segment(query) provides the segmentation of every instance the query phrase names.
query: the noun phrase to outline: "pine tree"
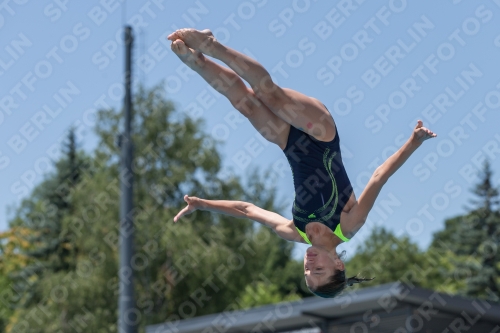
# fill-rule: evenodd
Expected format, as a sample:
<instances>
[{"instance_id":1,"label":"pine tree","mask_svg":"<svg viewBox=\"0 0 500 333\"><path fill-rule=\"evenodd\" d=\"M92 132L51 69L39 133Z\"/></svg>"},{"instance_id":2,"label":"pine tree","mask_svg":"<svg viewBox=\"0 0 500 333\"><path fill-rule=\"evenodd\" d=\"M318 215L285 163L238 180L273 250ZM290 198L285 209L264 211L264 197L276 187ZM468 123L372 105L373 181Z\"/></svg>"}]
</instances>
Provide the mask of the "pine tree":
<instances>
[{"instance_id":1,"label":"pine tree","mask_svg":"<svg viewBox=\"0 0 500 333\"><path fill-rule=\"evenodd\" d=\"M26 265L9 273L12 283L12 288L17 293L22 296L16 306L23 308L28 308L41 301L42 297L39 291L40 283L44 276L61 271L66 272L74 267L75 249L69 232L64 227L63 219L71 209L71 192L77 184L84 170L87 166L85 161L86 157L77 151L76 139L74 129L70 129L66 142L62 150L63 157L55 163L54 171L46 176L43 182L35 188L31 197L24 200L17 210L16 215L10 223L12 228L23 228L29 230L24 239L34 246L28 248L23 248L21 252L26 259Z\"/></svg>"},{"instance_id":2,"label":"pine tree","mask_svg":"<svg viewBox=\"0 0 500 333\"><path fill-rule=\"evenodd\" d=\"M500 301L500 214L499 207L500 199L499 190L492 184L492 172L490 163L486 161L480 176L479 182L471 192L477 197L470 202L475 205L469 215L469 222L472 232L468 234L463 233L463 242L471 242L466 239L472 239L476 238L475 242L478 243L477 249L472 253L466 268L470 270L472 274L468 281L465 293L469 296L480 297L495 301Z\"/></svg>"},{"instance_id":3,"label":"pine tree","mask_svg":"<svg viewBox=\"0 0 500 333\"><path fill-rule=\"evenodd\" d=\"M435 233L429 251L440 253L448 251L454 254L449 258L454 267L447 276L447 284L451 281L461 287L456 291L467 296L484 298L493 301L498 301L500 296L500 237L500 214L499 209L500 199L499 190L492 183L493 172L489 162L485 161L483 168L479 175L479 181L471 191L475 198L469 201L472 205L465 208L469 211L461 216L457 216L446 220L444 230Z\"/></svg>"}]
</instances>

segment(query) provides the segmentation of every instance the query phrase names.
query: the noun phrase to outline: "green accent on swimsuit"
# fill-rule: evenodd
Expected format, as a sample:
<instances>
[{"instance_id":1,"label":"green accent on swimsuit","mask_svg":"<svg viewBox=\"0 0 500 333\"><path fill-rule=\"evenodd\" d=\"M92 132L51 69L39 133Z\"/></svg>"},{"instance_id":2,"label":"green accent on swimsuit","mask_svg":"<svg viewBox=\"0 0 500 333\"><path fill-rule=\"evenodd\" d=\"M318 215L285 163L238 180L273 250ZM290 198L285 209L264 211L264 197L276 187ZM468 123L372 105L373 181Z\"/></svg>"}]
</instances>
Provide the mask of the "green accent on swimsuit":
<instances>
[{"instance_id":1,"label":"green accent on swimsuit","mask_svg":"<svg viewBox=\"0 0 500 333\"><path fill-rule=\"evenodd\" d=\"M299 229L296 226L296 229L300 235L305 241L307 243L311 245L312 245L312 244L308 238L305 232L303 232Z\"/></svg>"},{"instance_id":2,"label":"green accent on swimsuit","mask_svg":"<svg viewBox=\"0 0 500 333\"><path fill-rule=\"evenodd\" d=\"M350 239L344 236L341 229L340 225L339 223L333 233L344 242L348 242ZM312 245L311 241L308 238L305 232L303 232L296 227L296 229L301 237L303 238L305 242Z\"/></svg>"},{"instance_id":3,"label":"green accent on swimsuit","mask_svg":"<svg viewBox=\"0 0 500 333\"><path fill-rule=\"evenodd\" d=\"M345 242L348 242L350 239L344 236L341 229L340 224L338 224L334 232L335 235Z\"/></svg>"}]
</instances>

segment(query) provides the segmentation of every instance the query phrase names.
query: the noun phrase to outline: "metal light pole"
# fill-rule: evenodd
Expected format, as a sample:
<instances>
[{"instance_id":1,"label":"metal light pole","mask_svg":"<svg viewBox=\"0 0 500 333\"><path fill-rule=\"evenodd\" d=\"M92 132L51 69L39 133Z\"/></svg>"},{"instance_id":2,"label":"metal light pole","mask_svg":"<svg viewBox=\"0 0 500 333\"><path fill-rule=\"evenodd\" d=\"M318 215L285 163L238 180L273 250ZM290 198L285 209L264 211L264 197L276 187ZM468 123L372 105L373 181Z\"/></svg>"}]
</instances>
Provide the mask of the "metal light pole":
<instances>
[{"instance_id":1,"label":"metal light pole","mask_svg":"<svg viewBox=\"0 0 500 333\"><path fill-rule=\"evenodd\" d=\"M133 41L132 28L126 25L125 30L125 86L124 109L124 130L120 140L121 149L120 182L121 195L120 210L120 236L119 240L120 254L119 259L120 263L119 268L119 293L118 308L119 312L118 325L118 333L137 333L136 317L137 313L135 309L133 278L133 270L131 266L131 259L133 255L133 237L134 229L132 213L133 211L133 176L132 171L133 149L131 138L132 106L131 91L132 76L131 61Z\"/></svg>"}]
</instances>

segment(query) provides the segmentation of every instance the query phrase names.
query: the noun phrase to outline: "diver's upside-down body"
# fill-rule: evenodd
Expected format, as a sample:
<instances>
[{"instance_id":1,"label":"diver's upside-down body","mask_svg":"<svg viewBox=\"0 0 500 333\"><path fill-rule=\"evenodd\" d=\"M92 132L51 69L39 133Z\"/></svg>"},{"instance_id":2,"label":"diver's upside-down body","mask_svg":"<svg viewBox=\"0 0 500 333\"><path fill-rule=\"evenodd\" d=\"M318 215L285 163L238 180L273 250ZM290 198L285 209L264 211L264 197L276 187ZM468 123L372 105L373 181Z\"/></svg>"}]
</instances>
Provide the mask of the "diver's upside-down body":
<instances>
[{"instance_id":1,"label":"diver's upside-down body","mask_svg":"<svg viewBox=\"0 0 500 333\"><path fill-rule=\"evenodd\" d=\"M425 140L437 136L419 121L406 143L376 169L365 188L357 200L342 162L337 129L331 114L320 101L291 89L279 87L272 80L269 74L261 64L247 56L218 42L209 30L179 29L167 37L172 43L172 49L180 59L228 99L235 108L250 121L253 126L264 138L280 147L289 161L294 179L295 199L292 211L293 219L287 219L280 215L260 208L248 202L224 200L206 200L185 195L184 199L189 204L175 216L174 221L197 210L202 210L251 219L271 228L279 236L290 241L312 244L304 257L304 270L307 285L313 293L322 297L335 297L347 286L366 280L355 277L345 279L345 266L336 251L337 246L353 237L363 225L381 189L387 181ZM206 56L214 57L229 67L224 67L210 60ZM247 87L243 81L247 81L252 88Z\"/></svg>"}]
</instances>

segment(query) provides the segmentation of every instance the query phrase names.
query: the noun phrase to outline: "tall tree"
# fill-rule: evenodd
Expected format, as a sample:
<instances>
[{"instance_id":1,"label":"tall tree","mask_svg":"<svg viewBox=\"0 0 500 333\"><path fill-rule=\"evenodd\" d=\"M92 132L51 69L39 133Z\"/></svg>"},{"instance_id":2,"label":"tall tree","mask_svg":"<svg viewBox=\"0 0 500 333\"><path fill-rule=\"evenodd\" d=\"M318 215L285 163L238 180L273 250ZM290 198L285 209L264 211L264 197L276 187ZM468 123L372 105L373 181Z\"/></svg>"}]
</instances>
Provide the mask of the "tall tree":
<instances>
[{"instance_id":1,"label":"tall tree","mask_svg":"<svg viewBox=\"0 0 500 333\"><path fill-rule=\"evenodd\" d=\"M448 250L454 253L454 268L450 275L455 281L459 281L463 286L459 292L467 296L484 298L498 302L500 295L500 255L500 216L499 209L500 197L498 188L494 186L492 181L493 173L490 163L486 161L479 175L479 181L471 191L474 197L470 202L472 206L467 207L468 211L466 214L449 219L445 221L445 228L435 234L430 249L439 251Z\"/></svg>"},{"instance_id":2,"label":"tall tree","mask_svg":"<svg viewBox=\"0 0 500 333\"><path fill-rule=\"evenodd\" d=\"M471 257L466 267L471 270L471 275L468 280L466 292L468 296L482 297L494 301L500 301L500 213L499 209L500 197L498 188L493 185L492 178L493 173L489 161L485 161L482 172L479 175L479 181L471 192L477 197L470 201L475 206L469 215L470 217L469 224L475 232L465 236L461 241L467 241L467 238L477 237L478 246L475 252L470 253Z\"/></svg>"},{"instance_id":3,"label":"tall tree","mask_svg":"<svg viewBox=\"0 0 500 333\"><path fill-rule=\"evenodd\" d=\"M86 157L81 153L77 152L74 129L70 129L63 151L62 158L55 163L54 171L46 176L44 181L34 189L31 197L23 201L18 209L14 218L9 224L13 227L27 228L30 232L26 235L26 240L33 245L30 249L24 249L23 254L26 258L26 265L18 270L12 271L10 275L13 280L14 288L23 295L22 300L17 306L28 307L37 303L41 300L35 286L40 280L41 276L48 273L68 270L73 264L75 247L71 242L71 236L63 227L63 219L69 212L71 208L69 196L72 190L77 184L81 174L86 167L85 161Z\"/></svg>"}]
</instances>

